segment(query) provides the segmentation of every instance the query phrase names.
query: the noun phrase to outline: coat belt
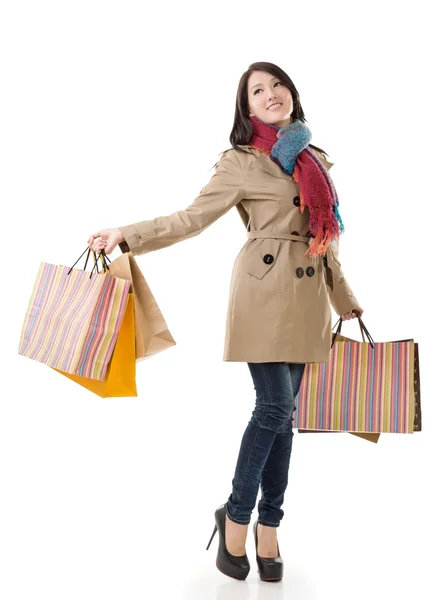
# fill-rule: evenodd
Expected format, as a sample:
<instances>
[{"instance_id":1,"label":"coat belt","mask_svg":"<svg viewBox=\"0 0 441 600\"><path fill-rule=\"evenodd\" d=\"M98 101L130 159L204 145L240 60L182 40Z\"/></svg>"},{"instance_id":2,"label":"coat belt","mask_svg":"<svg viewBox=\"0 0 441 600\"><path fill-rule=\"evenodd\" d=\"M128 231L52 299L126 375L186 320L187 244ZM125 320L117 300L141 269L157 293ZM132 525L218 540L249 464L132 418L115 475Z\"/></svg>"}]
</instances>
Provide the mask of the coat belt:
<instances>
[{"instance_id":1,"label":"coat belt","mask_svg":"<svg viewBox=\"0 0 441 600\"><path fill-rule=\"evenodd\" d=\"M269 232L254 230L250 230L252 231L248 231L248 239L262 238L266 238L281 239L301 242L305 242L309 244L312 239L313 238L309 237L278 232Z\"/></svg>"}]
</instances>

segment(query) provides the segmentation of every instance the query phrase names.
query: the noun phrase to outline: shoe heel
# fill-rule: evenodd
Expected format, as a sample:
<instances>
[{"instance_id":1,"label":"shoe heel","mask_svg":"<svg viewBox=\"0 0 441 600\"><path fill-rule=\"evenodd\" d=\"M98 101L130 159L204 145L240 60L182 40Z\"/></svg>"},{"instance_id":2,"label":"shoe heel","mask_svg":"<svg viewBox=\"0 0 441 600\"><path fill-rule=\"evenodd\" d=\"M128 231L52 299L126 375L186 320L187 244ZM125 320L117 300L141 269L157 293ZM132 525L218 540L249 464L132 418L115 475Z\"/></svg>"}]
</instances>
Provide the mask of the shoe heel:
<instances>
[{"instance_id":1,"label":"shoe heel","mask_svg":"<svg viewBox=\"0 0 441 600\"><path fill-rule=\"evenodd\" d=\"M211 537L207 546L206 550L208 550L214 537L216 533L218 528L216 523Z\"/></svg>"}]
</instances>

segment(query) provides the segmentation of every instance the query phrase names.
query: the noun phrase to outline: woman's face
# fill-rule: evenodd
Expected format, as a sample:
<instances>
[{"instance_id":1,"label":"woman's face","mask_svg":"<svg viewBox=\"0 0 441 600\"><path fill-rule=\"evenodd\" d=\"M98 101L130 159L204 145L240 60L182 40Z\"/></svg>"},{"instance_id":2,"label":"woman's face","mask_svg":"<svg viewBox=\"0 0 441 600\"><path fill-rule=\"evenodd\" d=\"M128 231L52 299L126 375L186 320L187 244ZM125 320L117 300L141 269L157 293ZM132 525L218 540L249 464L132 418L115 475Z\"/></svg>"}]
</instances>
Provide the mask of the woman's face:
<instances>
[{"instance_id":1,"label":"woman's face","mask_svg":"<svg viewBox=\"0 0 441 600\"><path fill-rule=\"evenodd\" d=\"M248 99L250 116L255 116L266 123L275 125L279 127L283 127L291 123L290 115L293 110L293 100L290 90L279 79L268 73L263 71L254 71L250 76L248 80ZM272 109L268 108L275 103L279 103L279 106Z\"/></svg>"}]
</instances>

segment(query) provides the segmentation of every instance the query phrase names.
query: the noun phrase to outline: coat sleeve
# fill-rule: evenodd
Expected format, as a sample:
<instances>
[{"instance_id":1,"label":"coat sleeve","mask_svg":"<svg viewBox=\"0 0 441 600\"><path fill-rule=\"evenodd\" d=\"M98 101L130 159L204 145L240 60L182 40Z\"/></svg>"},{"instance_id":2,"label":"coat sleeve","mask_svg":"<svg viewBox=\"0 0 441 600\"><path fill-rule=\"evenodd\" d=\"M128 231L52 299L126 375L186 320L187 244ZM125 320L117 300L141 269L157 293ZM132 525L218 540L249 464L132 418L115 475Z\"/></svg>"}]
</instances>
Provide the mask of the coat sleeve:
<instances>
[{"instance_id":1,"label":"coat sleeve","mask_svg":"<svg viewBox=\"0 0 441 600\"><path fill-rule=\"evenodd\" d=\"M325 267L327 287L330 301L336 313L340 316L354 310L361 308L350 287L346 279L342 270L341 264L338 258L338 242L331 242L328 247L324 261Z\"/></svg>"},{"instance_id":2,"label":"coat sleeve","mask_svg":"<svg viewBox=\"0 0 441 600\"><path fill-rule=\"evenodd\" d=\"M338 240L331 243L328 247L324 262L327 286L330 301L336 313L340 316L354 310L361 308L350 287L345 277L338 257L339 249L339 245ZM334 164L326 159L325 155L318 153L320 158L328 171Z\"/></svg>"},{"instance_id":3,"label":"coat sleeve","mask_svg":"<svg viewBox=\"0 0 441 600\"><path fill-rule=\"evenodd\" d=\"M185 210L179 210L167 216L160 216L154 219L140 222L119 228L125 240L120 246L123 252L131 251L133 255L137 255L164 248L199 234L241 201L245 195L243 174L239 161L233 149L228 149L222 153L220 160L216 164L216 171L208 183L204 186L196 199Z\"/></svg>"}]
</instances>

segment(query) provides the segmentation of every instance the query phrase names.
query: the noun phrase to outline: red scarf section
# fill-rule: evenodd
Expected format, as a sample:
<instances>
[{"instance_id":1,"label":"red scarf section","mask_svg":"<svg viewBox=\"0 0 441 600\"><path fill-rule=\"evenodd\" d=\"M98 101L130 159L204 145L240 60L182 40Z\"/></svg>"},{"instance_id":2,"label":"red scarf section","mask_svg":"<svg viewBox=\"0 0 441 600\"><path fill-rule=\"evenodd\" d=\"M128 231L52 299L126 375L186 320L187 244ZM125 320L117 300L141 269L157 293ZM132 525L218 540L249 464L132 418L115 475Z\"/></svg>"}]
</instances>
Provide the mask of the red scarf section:
<instances>
[{"instance_id":1,"label":"red scarf section","mask_svg":"<svg viewBox=\"0 0 441 600\"><path fill-rule=\"evenodd\" d=\"M296 159L294 150L292 154L295 159L293 171L291 175L300 188L300 211L304 213L305 205L309 208L309 228L313 238L306 255L312 256L325 255L328 247L332 240L339 238L339 223L333 209L334 204L338 215L338 200L335 188L327 170L309 146L298 152ZM253 135L250 145L268 155L282 168L281 164L272 157L272 147L280 140L277 136L280 127L265 123L254 117L250 118L253 125Z\"/></svg>"}]
</instances>

